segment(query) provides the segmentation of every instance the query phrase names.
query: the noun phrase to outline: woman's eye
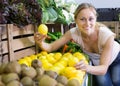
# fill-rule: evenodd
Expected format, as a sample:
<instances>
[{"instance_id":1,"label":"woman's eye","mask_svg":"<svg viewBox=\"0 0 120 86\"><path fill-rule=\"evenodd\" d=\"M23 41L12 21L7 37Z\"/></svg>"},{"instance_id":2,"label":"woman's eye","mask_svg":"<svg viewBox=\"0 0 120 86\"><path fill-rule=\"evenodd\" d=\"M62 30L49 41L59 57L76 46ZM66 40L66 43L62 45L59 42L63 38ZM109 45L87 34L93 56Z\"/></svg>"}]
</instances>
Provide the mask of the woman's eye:
<instances>
[{"instance_id":1,"label":"woman's eye","mask_svg":"<svg viewBox=\"0 0 120 86\"><path fill-rule=\"evenodd\" d=\"M83 18L79 20L84 21L87 20Z\"/></svg>"},{"instance_id":2,"label":"woman's eye","mask_svg":"<svg viewBox=\"0 0 120 86\"><path fill-rule=\"evenodd\" d=\"M93 21L94 19L95 18L90 18L89 21Z\"/></svg>"}]
</instances>

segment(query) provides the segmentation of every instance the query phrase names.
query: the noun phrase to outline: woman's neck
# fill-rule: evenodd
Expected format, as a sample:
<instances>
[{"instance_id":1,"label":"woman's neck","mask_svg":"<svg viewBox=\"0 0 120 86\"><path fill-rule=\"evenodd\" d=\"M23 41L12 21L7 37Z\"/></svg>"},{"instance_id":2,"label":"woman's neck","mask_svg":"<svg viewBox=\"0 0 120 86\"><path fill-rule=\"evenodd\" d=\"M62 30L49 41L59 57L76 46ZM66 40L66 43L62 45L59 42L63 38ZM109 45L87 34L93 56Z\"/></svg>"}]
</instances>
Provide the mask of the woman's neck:
<instances>
[{"instance_id":1,"label":"woman's neck","mask_svg":"<svg viewBox=\"0 0 120 86\"><path fill-rule=\"evenodd\" d=\"M81 37L82 35L83 40L90 40L88 41L96 40L98 36L98 30L96 29L90 34L86 34L81 32Z\"/></svg>"}]
</instances>

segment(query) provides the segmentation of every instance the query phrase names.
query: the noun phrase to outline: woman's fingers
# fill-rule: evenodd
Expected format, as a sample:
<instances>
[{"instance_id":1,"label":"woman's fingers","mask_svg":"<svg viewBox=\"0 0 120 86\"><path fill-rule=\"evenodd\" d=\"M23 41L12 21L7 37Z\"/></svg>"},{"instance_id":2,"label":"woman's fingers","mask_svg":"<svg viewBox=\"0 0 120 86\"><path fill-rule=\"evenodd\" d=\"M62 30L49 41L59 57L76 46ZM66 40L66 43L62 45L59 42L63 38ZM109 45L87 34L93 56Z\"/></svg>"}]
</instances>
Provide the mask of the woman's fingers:
<instances>
[{"instance_id":1,"label":"woman's fingers","mask_svg":"<svg viewBox=\"0 0 120 86\"><path fill-rule=\"evenodd\" d=\"M84 70L85 72L86 68L86 65L84 61L82 59L80 62L75 65L75 68L79 70L80 68L80 70Z\"/></svg>"},{"instance_id":2,"label":"woman's fingers","mask_svg":"<svg viewBox=\"0 0 120 86\"><path fill-rule=\"evenodd\" d=\"M46 35L42 35L38 33L35 33L34 36L35 41L38 43L41 43L44 39L45 41Z\"/></svg>"}]
</instances>

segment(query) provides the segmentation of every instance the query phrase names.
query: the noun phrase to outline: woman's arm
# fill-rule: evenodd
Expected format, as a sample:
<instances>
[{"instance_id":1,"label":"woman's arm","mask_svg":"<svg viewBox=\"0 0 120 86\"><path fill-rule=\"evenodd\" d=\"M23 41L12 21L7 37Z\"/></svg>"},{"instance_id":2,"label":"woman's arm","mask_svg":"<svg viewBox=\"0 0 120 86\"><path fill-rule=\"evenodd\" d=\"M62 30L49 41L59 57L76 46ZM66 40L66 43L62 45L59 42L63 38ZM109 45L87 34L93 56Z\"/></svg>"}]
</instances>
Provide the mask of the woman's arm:
<instances>
[{"instance_id":1,"label":"woman's arm","mask_svg":"<svg viewBox=\"0 0 120 86\"><path fill-rule=\"evenodd\" d=\"M111 58L112 54L114 40L114 36L111 36L107 41L105 45L104 44L104 49L100 57L100 65L96 66L93 66L85 64L84 61L79 62L76 66L77 69L80 69L92 74L97 75L102 75L106 74L108 68L110 64L111 60L112 56Z\"/></svg>"},{"instance_id":2,"label":"woman's arm","mask_svg":"<svg viewBox=\"0 0 120 86\"><path fill-rule=\"evenodd\" d=\"M35 40L36 42L42 50L44 50L48 52L50 52L54 51L58 49L63 45L68 42L71 38L71 34L70 31L67 31L61 38L51 43L47 43L43 40L46 39L44 37L42 38L41 36L36 38L36 37L35 35ZM38 41L37 42L37 40L38 40Z\"/></svg>"}]
</instances>

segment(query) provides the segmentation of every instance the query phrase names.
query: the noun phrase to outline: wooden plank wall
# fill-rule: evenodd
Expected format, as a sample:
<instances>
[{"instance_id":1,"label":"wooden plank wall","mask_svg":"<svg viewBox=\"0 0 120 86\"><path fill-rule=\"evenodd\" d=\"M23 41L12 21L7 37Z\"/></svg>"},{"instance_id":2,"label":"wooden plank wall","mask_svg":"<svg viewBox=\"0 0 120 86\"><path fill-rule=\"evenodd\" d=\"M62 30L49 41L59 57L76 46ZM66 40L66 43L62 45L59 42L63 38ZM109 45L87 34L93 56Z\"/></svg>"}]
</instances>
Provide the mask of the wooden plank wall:
<instances>
[{"instance_id":1,"label":"wooden plank wall","mask_svg":"<svg viewBox=\"0 0 120 86\"><path fill-rule=\"evenodd\" d=\"M19 27L12 25L14 24L0 24L0 62L6 62L14 60L18 60L23 57L26 56L27 56L38 53L39 51L39 49L37 45L35 44L33 34L34 36L35 31L37 30L37 26L35 25L31 25L31 24L27 26L26 26L23 28L17 28ZM75 27L75 23L71 23L70 25L56 24L47 24L48 28L49 28L49 32L57 32L59 31L63 33L63 34L68 30L73 27ZM120 39L120 22L101 22L104 24L108 26L112 31L116 33L118 39L119 37Z\"/></svg>"},{"instance_id":2,"label":"wooden plank wall","mask_svg":"<svg viewBox=\"0 0 120 86\"><path fill-rule=\"evenodd\" d=\"M3 62L6 61L18 60L18 59L28 55L36 53L35 52L35 44L33 36L34 32L34 28L35 29L33 25L29 25L23 28L18 28L17 26L13 26L13 24L9 24L5 25L1 28L5 30L4 31L1 36L1 42L2 46L0 48L2 51L1 53L0 51L1 56L2 55L0 60ZM8 58L9 57L11 58Z\"/></svg>"},{"instance_id":3,"label":"wooden plank wall","mask_svg":"<svg viewBox=\"0 0 120 86\"><path fill-rule=\"evenodd\" d=\"M112 22L114 21L111 21L107 22L100 22L102 23L109 27L115 34L116 32L116 38L119 39L120 39L120 22L118 21L116 21Z\"/></svg>"}]
</instances>

